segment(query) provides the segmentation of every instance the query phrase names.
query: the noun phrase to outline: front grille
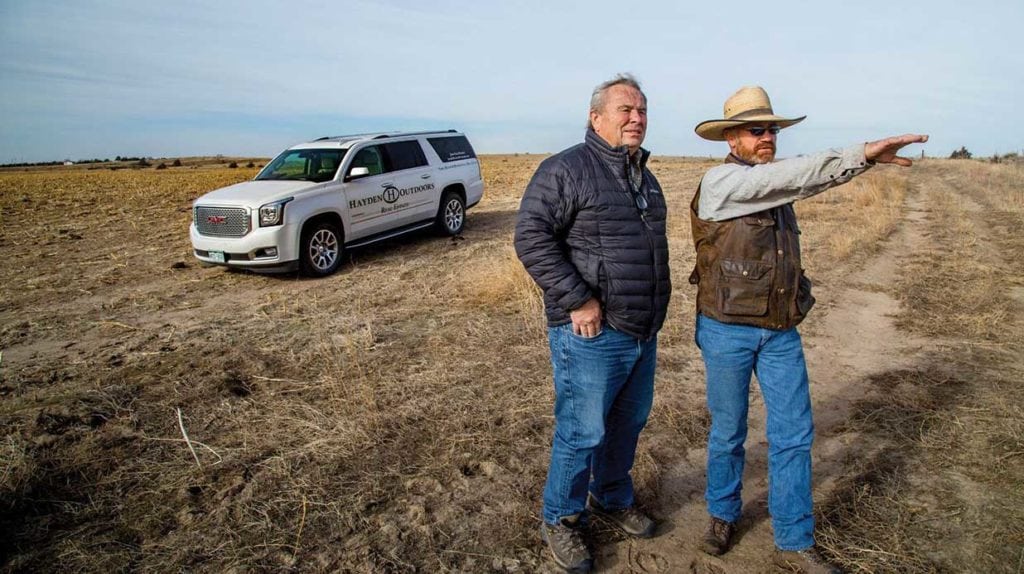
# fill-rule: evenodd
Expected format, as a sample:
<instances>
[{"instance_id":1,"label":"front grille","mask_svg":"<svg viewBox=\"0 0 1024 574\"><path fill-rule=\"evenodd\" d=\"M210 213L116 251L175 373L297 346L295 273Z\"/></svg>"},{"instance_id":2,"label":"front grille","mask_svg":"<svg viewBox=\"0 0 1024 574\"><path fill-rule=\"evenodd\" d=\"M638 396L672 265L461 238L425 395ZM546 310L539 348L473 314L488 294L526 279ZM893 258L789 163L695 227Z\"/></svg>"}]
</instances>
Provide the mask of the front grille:
<instances>
[{"instance_id":1,"label":"front grille","mask_svg":"<svg viewBox=\"0 0 1024 574\"><path fill-rule=\"evenodd\" d=\"M240 237L246 235L250 230L250 219L249 210L244 208L236 208L201 206L197 206L195 210L195 221L198 231L201 235L225 237Z\"/></svg>"}]
</instances>

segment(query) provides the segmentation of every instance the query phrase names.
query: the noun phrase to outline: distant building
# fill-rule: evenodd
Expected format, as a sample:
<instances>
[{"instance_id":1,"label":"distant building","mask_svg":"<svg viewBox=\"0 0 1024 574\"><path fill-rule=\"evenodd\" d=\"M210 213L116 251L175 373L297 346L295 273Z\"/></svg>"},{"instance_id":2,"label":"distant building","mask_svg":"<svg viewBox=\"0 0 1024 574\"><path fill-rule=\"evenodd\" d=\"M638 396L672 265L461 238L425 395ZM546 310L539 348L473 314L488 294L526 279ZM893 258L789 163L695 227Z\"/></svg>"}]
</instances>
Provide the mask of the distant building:
<instances>
[{"instance_id":1,"label":"distant building","mask_svg":"<svg viewBox=\"0 0 1024 574\"><path fill-rule=\"evenodd\" d=\"M65 160L63 163L63 165L67 166L74 165L74 162L70 160Z\"/></svg>"}]
</instances>

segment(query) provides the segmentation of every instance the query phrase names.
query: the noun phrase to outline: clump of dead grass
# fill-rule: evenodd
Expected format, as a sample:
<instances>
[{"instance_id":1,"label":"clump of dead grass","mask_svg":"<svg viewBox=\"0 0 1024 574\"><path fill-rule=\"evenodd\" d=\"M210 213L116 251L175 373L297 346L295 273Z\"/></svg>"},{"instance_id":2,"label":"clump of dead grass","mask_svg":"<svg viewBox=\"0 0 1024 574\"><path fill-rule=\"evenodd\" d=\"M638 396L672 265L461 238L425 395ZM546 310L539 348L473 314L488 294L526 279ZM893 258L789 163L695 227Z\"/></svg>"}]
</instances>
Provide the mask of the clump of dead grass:
<instances>
[{"instance_id":1,"label":"clump of dead grass","mask_svg":"<svg viewBox=\"0 0 1024 574\"><path fill-rule=\"evenodd\" d=\"M29 447L22 438L14 435L7 435L0 442L0 500L12 500L22 492L34 473L33 462L27 451Z\"/></svg>"},{"instance_id":2,"label":"clump of dead grass","mask_svg":"<svg viewBox=\"0 0 1024 574\"><path fill-rule=\"evenodd\" d=\"M858 457L856 471L843 479L820 505L819 543L851 571L889 571L912 572L960 571L968 565L981 571L997 571L1017 558L1015 546L1024 543L1024 510L1019 506L1021 461L1014 461L1021 444L1019 429L1004 429L998 421L1017 412L1023 395L1018 389L997 399L989 391L1006 387L997 380L983 382L962 380L942 371L962 369L933 359L937 370L888 372L873 379L879 395L859 401L846 429L870 444ZM928 544L930 540L959 541L938 547ZM992 467L995 460L1009 468Z\"/></svg>"},{"instance_id":3,"label":"clump of dead grass","mask_svg":"<svg viewBox=\"0 0 1024 574\"><path fill-rule=\"evenodd\" d=\"M511 245L507 245L496 253L486 255L475 260L459 274L460 285L458 290L464 303L474 308L510 308L529 316L540 317L543 313L543 305L542 292L523 267Z\"/></svg>"},{"instance_id":4,"label":"clump of dead grass","mask_svg":"<svg viewBox=\"0 0 1024 574\"><path fill-rule=\"evenodd\" d=\"M914 508L908 501L906 493L908 486L902 478L905 472L900 451L896 449L886 449L869 461L859 461L861 472L842 481L831 496L819 506L823 508L818 522L816 540L818 545L851 572L894 572L923 573L937 571L937 566L917 548L916 533L910 527L915 518Z\"/></svg>"},{"instance_id":5,"label":"clump of dead grass","mask_svg":"<svg viewBox=\"0 0 1024 574\"><path fill-rule=\"evenodd\" d=\"M805 266L812 271L817 268L828 267L849 259L855 255L867 255L879 251L882 242L894 231L902 216L905 196L908 188L907 175L892 168L879 168L871 171L843 185L796 204L799 222L803 232L802 238Z\"/></svg>"}]
</instances>

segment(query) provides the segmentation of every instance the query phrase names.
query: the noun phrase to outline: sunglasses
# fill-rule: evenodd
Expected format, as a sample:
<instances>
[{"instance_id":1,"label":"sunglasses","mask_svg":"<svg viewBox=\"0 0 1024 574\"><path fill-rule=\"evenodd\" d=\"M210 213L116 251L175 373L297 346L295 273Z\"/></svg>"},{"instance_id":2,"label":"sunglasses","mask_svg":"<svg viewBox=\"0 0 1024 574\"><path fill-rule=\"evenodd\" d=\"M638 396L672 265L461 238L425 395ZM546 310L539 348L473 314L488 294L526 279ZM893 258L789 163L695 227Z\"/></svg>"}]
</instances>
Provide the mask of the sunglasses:
<instances>
[{"instance_id":1,"label":"sunglasses","mask_svg":"<svg viewBox=\"0 0 1024 574\"><path fill-rule=\"evenodd\" d=\"M641 214L645 216L648 208L648 203L646 197L642 193L636 192L632 193L636 205Z\"/></svg>"},{"instance_id":2,"label":"sunglasses","mask_svg":"<svg viewBox=\"0 0 1024 574\"><path fill-rule=\"evenodd\" d=\"M771 126L767 128L761 127L757 127L743 128L753 136L757 137L761 137L767 132L773 135L777 135L781 129L779 126Z\"/></svg>"},{"instance_id":3,"label":"sunglasses","mask_svg":"<svg viewBox=\"0 0 1024 574\"><path fill-rule=\"evenodd\" d=\"M646 227L651 228L650 224L647 219L649 206L647 198L640 192L631 192L636 206L639 212L641 219Z\"/></svg>"}]
</instances>

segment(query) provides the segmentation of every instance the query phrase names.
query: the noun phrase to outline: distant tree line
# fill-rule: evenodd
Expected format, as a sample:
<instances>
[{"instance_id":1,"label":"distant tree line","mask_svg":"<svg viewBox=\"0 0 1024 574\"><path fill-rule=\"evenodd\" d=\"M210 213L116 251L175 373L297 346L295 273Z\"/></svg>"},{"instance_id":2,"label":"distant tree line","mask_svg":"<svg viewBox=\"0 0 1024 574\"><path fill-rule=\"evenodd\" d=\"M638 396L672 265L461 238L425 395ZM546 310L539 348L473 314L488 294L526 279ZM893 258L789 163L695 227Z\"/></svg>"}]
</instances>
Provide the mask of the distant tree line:
<instances>
[{"instance_id":1,"label":"distant tree line","mask_svg":"<svg viewBox=\"0 0 1024 574\"><path fill-rule=\"evenodd\" d=\"M992 163L1015 162L1019 160L1021 156L1015 152L1012 152L1001 155L995 154L989 159Z\"/></svg>"},{"instance_id":2,"label":"distant tree line","mask_svg":"<svg viewBox=\"0 0 1024 574\"><path fill-rule=\"evenodd\" d=\"M131 162L131 168L148 167L154 165L150 162L153 158L142 157L124 156L117 155L114 160L108 159L98 159L100 158L76 160L71 163L77 164L93 164L119 162L124 163ZM71 160L57 160L59 161L37 162L19 162L0 164L0 168L36 167L53 166L59 166L67 163ZM174 168L183 166L180 158L175 158L171 164ZM169 166L165 163L161 162L155 169L167 169ZM237 162L232 161L228 167L233 168L239 167ZM254 163L250 161L245 167L252 168L257 166ZM113 166L109 169L124 169L124 166ZM224 156L216 156L220 158Z\"/></svg>"},{"instance_id":3,"label":"distant tree line","mask_svg":"<svg viewBox=\"0 0 1024 574\"><path fill-rule=\"evenodd\" d=\"M48 166L57 166L62 165L72 160L56 160L58 161L38 162L23 162L0 164L0 167L25 167ZM113 161L120 162L135 162L139 165L148 166L147 158L142 157L116 156ZM95 158L91 159L83 159L75 160L71 163L78 164L85 164L108 163L112 161L108 158L104 159Z\"/></svg>"},{"instance_id":4,"label":"distant tree line","mask_svg":"<svg viewBox=\"0 0 1024 574\"><path fill-rule=\"evenodd\" d=\"M1011 152L1001 155L997 153L989 158L990 163L1014 162L1018 161L1021 156L1016 152ZM949 159L971 159L973 155L964 145L958 150L954 150L949 157Z\"/></svg>"},{"instance_id":5,"label":"distant tree line","mask_svg":"<svg viewBox=\"0 0 1024 574\"><path fill-rule=\"evenodd\" d=\"M56 166L63 165L67 160L59 160L61 161L38 162L24 162L0 164L0 167L24 167L47 166ZM75 160L74 164L89 164L109 162L112 160L108 159L101 159L96 158L92 159Z\"/></svg>"},{"instance_id":6,"label":"distant tree line","mask_svg":"<svg viewBox=\"0 0 1024 574\"><path fill-rule=\"evenodd\" d=\"M65 164L72 160L57 160L59 161L37 162L23 162L0 164L0 167L28 167L59 166ZM148 160L152 158L132 156L116 156L113 161L116 162L133 162L136 166L143 167L148 167L152 165ZM93 159L85 159L75 160L71 163L78 164L86 164L109 163L113 160L108 158L104 159L95 158ZM172 165L179 168L182 165L180 159L175 159Z\"/></svg>"},{"instance_id":7,"label":"distant tree line","mask_svg":"<svg viewBox=\"0 0 1024 574\"><path fill-rule=\"evenodd\" d=\"M122 156L118 155L112 160L108 158L104 159L99 158L74 160L73 164L90 164L116 162L134 162L136 165L144 167L150 166L149 158L138 156ZM0 167L26 167L49 166L57 166L62 165L72 160L56 160L58 161L38 162L23 162L0 164ZM179 167L182 165L180 159L175 159L173 165Z\"/></svg>"}]
</instances>

